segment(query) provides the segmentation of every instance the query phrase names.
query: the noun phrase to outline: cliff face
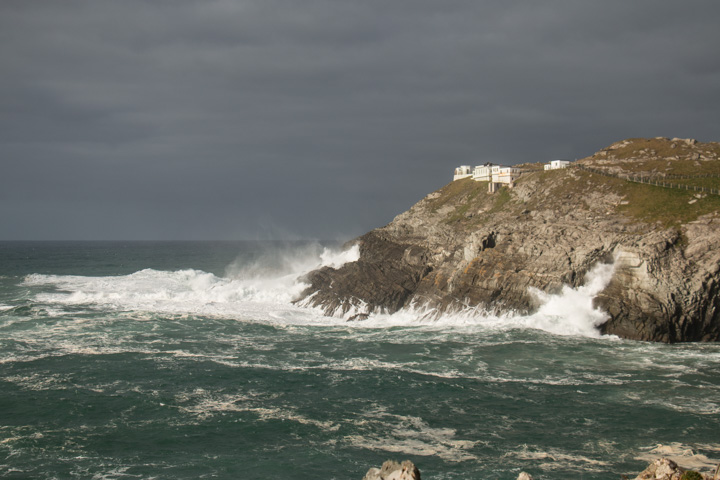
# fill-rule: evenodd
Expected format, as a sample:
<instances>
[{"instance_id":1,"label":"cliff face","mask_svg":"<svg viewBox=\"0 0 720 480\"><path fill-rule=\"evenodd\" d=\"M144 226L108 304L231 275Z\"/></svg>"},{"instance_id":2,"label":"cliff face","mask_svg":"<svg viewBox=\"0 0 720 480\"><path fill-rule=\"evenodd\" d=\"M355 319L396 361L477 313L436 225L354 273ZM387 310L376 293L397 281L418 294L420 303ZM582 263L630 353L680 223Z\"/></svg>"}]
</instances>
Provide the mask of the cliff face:
<instances>
[{"instance_id":1,"label":"cliff face","mask_svg":"<svg viewBox=\"0 0 720 480\"><path fill-rule=\"evenodd\" d=\"M720 144L674 139L636 139L620 142L578 162L574 168L544 172L540 165L528 165L513 189L503 188L489 195L487 183L466 179L453 182L423 199L387 225L359 237L360 259L336 269L327 267L310 273L305 279L309 285L299 302L323 308L326 314L356 317L375 311L393 312L412 305L430 306L441 312L476 307L493 312L512 310L528 314L539 306L529 286L552 294L560 291L564 285L581 286L589 270L598 262L615 262L615 276L594 301L612 317L601 330L627 338L667 342L720 340L720 196L636 183L604 174L639 175L690 186L716 186L720 178L696 178L701 174L720 174Z\"/></svg>"}]
</instances>

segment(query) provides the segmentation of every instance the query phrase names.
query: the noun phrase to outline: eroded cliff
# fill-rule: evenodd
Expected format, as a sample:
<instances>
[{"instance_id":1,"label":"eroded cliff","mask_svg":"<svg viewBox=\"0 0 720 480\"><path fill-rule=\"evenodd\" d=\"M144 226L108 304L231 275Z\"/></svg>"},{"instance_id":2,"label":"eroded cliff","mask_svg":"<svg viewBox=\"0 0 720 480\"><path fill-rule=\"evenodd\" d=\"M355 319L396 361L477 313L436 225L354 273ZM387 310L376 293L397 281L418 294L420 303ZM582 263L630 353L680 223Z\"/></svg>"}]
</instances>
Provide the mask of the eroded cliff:
<instances>
[{"instance_id":1,"label":"eroded cliff","mask_svg":"<svg viewBox=\"0 0 720 480\"><path fill-rule=\"evenodd\" d=\"M720 144L660 138L624 140L576 163L572 168L544 172L539 164L522 166L525 171L514 186L489 195L487 183L464 178L430 194L387 225L355 239L360 248L360 259L336 269L327 267L310 273L301 303L321 307L327 314L358 318L375 311L393 312L409 306L428 306L441 313L471 307L493 312L512 310L528 314L539 306L529 287L550 293L561 291L563 285L582 286L590 269L598 262L615 262L615 274L607 286L594 301L611 316L601 330L627 338L668 342L720 340L720 297L718 293L720 262L720 195L637 183L613 175L630 175L682 185L718 187L720 170Z\"/></svg>"}]
</instances>

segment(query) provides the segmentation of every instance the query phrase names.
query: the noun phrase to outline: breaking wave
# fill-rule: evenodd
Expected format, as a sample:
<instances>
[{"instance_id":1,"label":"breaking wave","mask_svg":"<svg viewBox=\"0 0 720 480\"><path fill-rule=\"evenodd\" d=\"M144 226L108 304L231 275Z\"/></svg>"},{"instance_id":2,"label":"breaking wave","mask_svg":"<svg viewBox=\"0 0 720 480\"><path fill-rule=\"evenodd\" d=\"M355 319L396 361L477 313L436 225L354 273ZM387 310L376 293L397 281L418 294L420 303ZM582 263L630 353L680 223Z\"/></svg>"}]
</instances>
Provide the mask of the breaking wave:
<instances>
[{"instance_id":1,"label":"breaking wave","mask_svg":"<svg viewBox=\"0 0 720 480\"><path fill-rule=\"evenodd\" d=\"M434 309L418 305L393 314L370 314L367 319L361 322L364 326L381 327L390 325L399 326L415 325L465 327L477 326L497 330L522 329L538 329L557 335L597 338L601 336L598 327L610 318L607 313L593 306L594 297L607 287L615 271L614 263L598 263L588 272L585 285L575 288L566 285L558 294L550 294L531 287L530 292L536 297L540 305L537 311L529 315L522 315L512 312L501 314L495 314L475 308L469 307L455 313L439 313ZM357 309L344 314L346 318L363 312L364 306L360 305Z\"/></svg>"},{"instance_id":2,"label":"breaking wave","mask_svg":"<svg viewBox=\"0 0 720 480\"><path fill-rule=\"evenodd\" d=\"M303 250L302 255L276 252L262 256L250 263L233 262L226 270L226 275L221 277L207 272L191 269L168 271L145 269L129 275L96 277L82 276L33 274L26 276L23 283L27 286L50 286L34 296L39 303L108 308L124 311L138 311L180 314L216 315L238 318L273 319L293 313L305 318L303 310L290 304L306 286L301 280L302 275L314 269L324 266L336 268L359 257L359 248L354 246L347 250L337 251L326 248L316 256L312 250Z\"/></svg>"},{"instance_id":3,"label":"breaking wave","mask_svg":"<svg viewBox=\"0 0 720 480\"><path fill-rule=\"evenodd\" d=\"M236 261L227 267L224 277L193 269L173 271L145 269L129 275L100 277L32 274L24 278L24 285L45 287L35 295L35 300L46 305L94 308L111 308L121 311L130 311L201 315L291 323L326 325L345 324L346 319L324 317L319 310L295 306L291 303L308 286L302 282L302 275L321 266L336 268L359 259L359 249L357 245L345 250L332 250L277 253L270 253L251 262ZM511 313L495 315L470 308L453 314L439 314L431 309L412 308L391 314L371 314L366 320L346 324L363 328L384 328L389 326L470 327L498 330L521 329L537 329L560 335L600 337L597 327L608 319L607 313L593 307L593 298L607 286L614 272L614 264L598 264L588 273L586 284L577 288L566 286L558 294L550 294L534 289L530 292L537 297L541 307L530 316Z\"/></svg>"},{"instance_id":4,"label":"breaking wave","mask_svg":"<svg viewBox=\"0 0 720 480\"><path fill-rule=\"evenodd\" d=\"M585 285L575 288L566 285L559 294L550 294L534 289L530 291L541 301L541 307L536 313L527 317L528 326L534 325L538 328L557 334L565 335L600 336L597 328L609 319L607 313L593 306L593 301L596 295L606 288L611 280L615 269L615 263L609 264L599 263L588 273Z\"/></svg>"}]
</instances>

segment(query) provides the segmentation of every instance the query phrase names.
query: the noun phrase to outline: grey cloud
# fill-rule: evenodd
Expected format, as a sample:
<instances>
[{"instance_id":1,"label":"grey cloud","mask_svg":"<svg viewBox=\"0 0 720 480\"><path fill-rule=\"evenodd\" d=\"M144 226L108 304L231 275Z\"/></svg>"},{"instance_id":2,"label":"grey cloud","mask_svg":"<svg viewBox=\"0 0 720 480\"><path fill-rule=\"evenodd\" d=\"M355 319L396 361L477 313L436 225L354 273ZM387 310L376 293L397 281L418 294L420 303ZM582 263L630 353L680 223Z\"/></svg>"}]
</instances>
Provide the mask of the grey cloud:
<instances>
[{"instance_id":1,"label":"grey cloud","mask_svg":"<svg viewBox=\"0 0 720 480\"><path fill-rule=\"evenodd\" d=\"M716 140L719 63L715 50L720 41L717 24L720 7L713 1L638 1L581 2L565 0L535 2L395 0L307 0L122 1L6 1L0 4L0 238L252 238L262 234L327 237L357 234L384 223L432 189L443 186L456 164L492 160L513 163L585 156L619 138L664 135Z\"/></svg>"}]
</instances>

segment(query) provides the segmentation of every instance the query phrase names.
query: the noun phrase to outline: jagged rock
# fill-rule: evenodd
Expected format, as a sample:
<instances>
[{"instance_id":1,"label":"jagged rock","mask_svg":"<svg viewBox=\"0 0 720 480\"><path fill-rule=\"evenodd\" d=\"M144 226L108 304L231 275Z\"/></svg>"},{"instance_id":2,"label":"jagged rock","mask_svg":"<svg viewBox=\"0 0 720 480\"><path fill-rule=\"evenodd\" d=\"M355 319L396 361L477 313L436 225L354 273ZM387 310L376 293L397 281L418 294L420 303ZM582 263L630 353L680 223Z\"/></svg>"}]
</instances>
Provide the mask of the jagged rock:
<instances>
[{"instance_id":1,"label":"jagged rock","mask_svg":"<svg viewBox=\"0 0 720 480\"><path fill-rule=\"evenodd\" d=\"M626 196L630 183L572 168L559 171L526 173L517 182L515 188L488 195L485 183L461 179L426 197L391 222L354 240L360 247L360 258L337 269L326 267L310 273L302 280L309 285L298 303L322 308L326 314L361 319L371 312L394 312L403 308L425 306L439 313L471 308L492 313L514 311L523 314L534 312L540 304L532 289L548 293L559 293L565 284L575 288L585 283L588 272L599 262L615 262L614 277L595 299L595 305L609 314L609 320L600 327L603 332L631 339L668 342L720 340L720 213L700 204L714 205L704 198L689 206L692 193L685 193L684 208L702 212L682 223L665 225L660 221L624 213L642 207L640 198ZM665 139L618 141L604 151L620 152L615 160L596 154L576 163L586 167L597 167L600 162L608 162L606 170L631 168L639 157L652 160L655 150L667 149L672 141ZM720 152L720 145L681 141L684 163L695 152ZM475 212L470 219L464 214Z\"/></svg>"},{"instance_id":2,"label":"jagged rock","mask_svg":"<svg viewBox=\"0 0 720 480\"><path fill-rule=\"evenodd\" d=\"M374 467L370 468L363 478L363 480L381 480L380 474L381 470L379 468Z\"/></svg>"},{"instance_id":3,"label":"jagged rock","mask_svg":"<svg viewBox=\"0 0 720 480\"><path fill-rule=\"evenodd\" d=\"M665 458L661 458L653 462L642 472L634 480L680 480L681 477L685 470L681 468L673 461Z\"/></svg>"},{"instance_id":4,"label":"jagged rock","mask_svg":"<svg viewBox=\"0 0 720 480\"><path fill-rule=\"evenodd\" d=\"M381 468L370 468L362 480L421 480L420 472L414 464L410 461L406 460L401 463L395 461L389 460L382 464Z\"/></svg>"},{"instance_id":5,"label":"jagged rock","mask_svg":"<svg viewBox=\"0 0 720 480\"><path fill-rule=\"evenodd\" d=\"M716 466L715 472L712 478L712 480L720 480L720 464L718 464L717 468Z\"/></svg>"}]
</instances>

